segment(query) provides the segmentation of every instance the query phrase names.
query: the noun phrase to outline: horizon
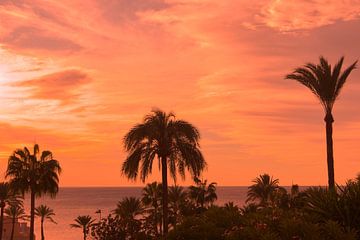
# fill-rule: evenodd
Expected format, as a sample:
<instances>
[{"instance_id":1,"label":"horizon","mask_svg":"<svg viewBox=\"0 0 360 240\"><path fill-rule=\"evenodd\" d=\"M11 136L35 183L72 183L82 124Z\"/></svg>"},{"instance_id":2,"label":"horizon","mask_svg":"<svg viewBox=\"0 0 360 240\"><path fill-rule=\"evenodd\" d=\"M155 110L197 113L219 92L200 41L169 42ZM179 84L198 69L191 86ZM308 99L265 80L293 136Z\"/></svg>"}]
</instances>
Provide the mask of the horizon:
<instances>
[{"instance_id":1,"label":"horizon","mask_svg":"<svg viewBox=\"0 0 360 240\"><path fill-rule=\"evenodd\" d=\"M287 74L308 62L317 63L320 55L326 57L333 66L341 56L345 56L344 68L360 58L360 0L351 0L327 4L323 1L309 2L288 2L267 0L255 2L235 1L220 2L189 0L126 0L106 2L99 0L50 2L23 0L18 2L0 1L0 76L0 182L4 179L8 158L15 149L39 143L41 151L51 150L63 169L59 187L110 187L145 186L139 179L134 183L121 174L121 165L126 157L122 140L125 134L155 107L167 112L173 111L178 119L183 119L195 125L201 133L200 146L208 165L201 177L222 186L249 186L256 176L266 173L280 180L280 185L327 186L326 147L324 113L320 103L309 90L294 81L284 79ZM360 70L356 69L350 75L334 108L334 144L335 180L340 185L353 178L360 172L360 110ZM161 180L156 159L152 174L145 183ZM184 182L179 178L178 184L187 186L193 183L188 173ZM173 182L169 176L169 186Z\"/></svg>"}]
</instances>

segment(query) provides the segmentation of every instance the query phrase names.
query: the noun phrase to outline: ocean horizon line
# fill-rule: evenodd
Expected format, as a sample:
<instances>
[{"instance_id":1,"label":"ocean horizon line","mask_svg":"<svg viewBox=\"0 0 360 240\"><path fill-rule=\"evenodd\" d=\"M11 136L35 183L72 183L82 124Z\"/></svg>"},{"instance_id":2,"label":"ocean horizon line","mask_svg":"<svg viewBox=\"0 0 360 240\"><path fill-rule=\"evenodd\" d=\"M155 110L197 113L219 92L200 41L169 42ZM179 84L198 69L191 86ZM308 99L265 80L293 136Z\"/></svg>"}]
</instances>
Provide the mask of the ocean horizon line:
<instances>
[{"instance_id":1,"label":"ocean horizon line","mask_svg":"<svg viewBox=\"0 0 360 240\"><path fill-rule=\"evenodd\" d=\"M58 187L61 189L62 188L142 188L146 186L147 185L142 185L144 186L62 186ZM218 185L215 187L248 187L251 185ZM326 185L297 185L300 187L326 187ZM280 185L278 186L285 187L290 187L293 185ZM184 187L188 187L192 185L176 185L179 186ZM168 187L172 186L174 185L171 185Z\"/></svg>"}]
</instances>

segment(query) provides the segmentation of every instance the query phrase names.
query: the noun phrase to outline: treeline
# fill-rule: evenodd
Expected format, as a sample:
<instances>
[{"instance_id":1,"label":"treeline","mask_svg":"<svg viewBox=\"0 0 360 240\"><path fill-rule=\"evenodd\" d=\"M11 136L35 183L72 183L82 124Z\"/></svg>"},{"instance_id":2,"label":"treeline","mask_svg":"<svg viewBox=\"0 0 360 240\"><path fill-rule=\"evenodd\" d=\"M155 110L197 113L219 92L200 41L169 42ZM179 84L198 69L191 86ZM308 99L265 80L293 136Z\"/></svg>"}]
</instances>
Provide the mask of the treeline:
<instances>
[{"instance_id":1,"label":"treeline","mask_svg":"<svg viewBox=\"0 0 360 240\"><path fill-rule=\"evenodd\" d=\"M195 185L188 188L173 186L169 187L169 232L165 239L175 240L290 240L302 239L325 240L351 240L360 239L360 178L348 181L344 186L338 186L336 191L323 187L310 187L301 191L298 186L294 185L288 190L280 186L278 179L274 179L267 174L263 174L256 178L248 189L246 204L242 206L236 206L233 202L229 202L222 206L214 204L217 197L215 183L209 183L196 179ZM89 235L96 240L147 240L164 239L162 225L162 186L155 181L142 189L142 198L126 197L121 200L111 214L97 222L89 216L81 216L77 218L87 218L88 224L76 226L82 228L84 233L84 239Z\"/></svg>"}]
</instances>

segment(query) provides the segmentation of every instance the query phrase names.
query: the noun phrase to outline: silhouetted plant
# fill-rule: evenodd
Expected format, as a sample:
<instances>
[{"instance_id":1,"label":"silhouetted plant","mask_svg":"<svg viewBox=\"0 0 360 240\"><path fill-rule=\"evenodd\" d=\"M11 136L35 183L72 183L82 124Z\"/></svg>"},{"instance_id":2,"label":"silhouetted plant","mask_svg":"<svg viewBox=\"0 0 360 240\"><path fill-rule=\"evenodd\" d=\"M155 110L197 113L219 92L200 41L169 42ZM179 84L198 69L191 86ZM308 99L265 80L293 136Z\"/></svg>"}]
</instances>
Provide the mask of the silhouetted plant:
<instances>
[{"instance_id":1,"label":"silhouetted plant","mask_svg":"<svg viewBox=\"0 0 360 240\"><path fill-rule=\"evenodd\" d=\"M95 219L92 219L92 217L88 215L82 215L84 216L79 216L75 219L73 220L77 223L69 225L73 228L81 228L83 233L83 239L86 240L88 234L91 227L94 226Z\"/></svg>"},{"instance_id":2,"label":"silhouetted plant","mask_svg":"<svg viewBox=\"0 0 360 240\"><path fill-rule=\"evenodd\" d=\"M202 181L198 178L194 178L195 186L190 186L189 189L189 196L191 200L195 203L197 207L203 210L206 206L208 206L214 202L217 198L216 189L216 183L214 182L207 184L207 180Z\"/></svg>"},{"instance_id":3,"label":"silhouetted plant","mask_svg":"<svg viewBox=\"0 0 360 240\"><path fill-rule=\"evenodd\" d=\"M99 223L91 227L91 235L94 240L154 240L160 238L152 238L151 236L147 236L142 226L138 225L136 229L133 229L134 232L129 232L127 228L128 220L124 219L117 215L115 216L110 215L106 218L103 218Z\"/></svg>"},{"instance_id":4,"label":"silhouetted plant","mask_svg":"<svg viewBox=\"0 0 360 240\"><path fill-rule=\"evenodd\" d=\"M173 113L168 114L159 110L153 110L152 113L146 116L143 123L135 125L124 137L124 145L126 150L129 154L122 166L122 171L129 179L136 179L139 174L143 182L151 172L154 158L157 156L162 174L163 198L163 230L165 236L168 231L168 183L167 179L169 170L172 177L176 179L177 171L184 179L186 168L195 177L199 175L205 166L205 161L199 149L199 143L200 135L198 130L192 125L185 121L176 119Z\"/></svg>"},{"instance_id":5,"label":"silhouetted plant","mask_svg":"<svg viewBox=\"0 0 360 240\"><path fill-rule=\"evenodd\" d=\"M52 153L49 151L44 151L40 154L39 146L35 143L33 150L33 154L31 154L28 148L20 149L15 150L13 154L9 157L8 166L6 174L6 177L10 178L10 182L15 191L19 191L23 194L29 192L31 197L30 222L30 240L34 240L34 229L35 207L35 197L39 197L43 194L48 194L52 197L55 197L59 188L59 174L62 172L58 161L54 159Z\"/></svg>"},{"instance_id":6,"label":"silhouetted plant","mask_svg":"<svg viewBox=\"0 0 360 240\"><path fill-rule=\"evenodd\" d=\"M267 174L263 174L253 180L254 184L249 187L247 195L248 195L246 202L253 201L259 201L260 206L268 206L273 203L272 202L273 196L279 187L278 185L279 181L278 179L274 179Z\"/></svg>"},{"instance_id":7,"label":"silhouetted plant","mask_svg":"<svg viewBox=\"0 0 360 240\"><path fill-rule=\"evenodd\" d=\"M145 220L152 229L153 233L155 236L159 236L161 232L162 228L162 215L161 211L162 203L162 185L157 183L157 182L147 184L143 189L142 192L142 202L146 208L145 212L146 210L147 215Z\"/></svg>"},{"instance_id":8,"label":"silhouetted plant","mask_svg":"<svg viewBox=\"0 0 360 240\"><path fill-rule=\"evenodd\" d=\"M174 228L175 227L181 219L182 215L187 211L188 205L187 199L188 195L184 188L180 186L173 186L169 187L169 202L170 218L170 222Z\"/></svg>"},{"instance_id":9,"label":"silhouetted plant","mask_svg":"<svg viewBox=\"0 0 360 240\"><path fill-rule=\"evenodd\" d=\"M124 227L125 231L127 234L132 239L136 239L137 232L138 232L141 227L141 222L139 218L144 213L144 209L142 205L141 201L139 198L131 197L126 197L121 201L119 201L116 208L113 212L123 220Z\"/></svg>"},{"instance_id":10,"label":"silhouetted plant","mask_svg":"<svg viewBox=\"0 0 360 240\"><path fill-rule=\"evenodd\" d=\"M139 198L131 197L125 197L125 198L117 203L117 207L116 208L113 212L120 217L124 219L128 219L131 220L135 219L140 215L142 214L144 210L141 202Z\"/></svg>"},{"instance_id":11,"label":"silhouetted plant","mask_svg":"<svg viewBox=\"0 0 360 240\"><path fill-rule=\"evenodd\" d=\"M48 220L52 222L53 223L58 224L54 221L53 216L55 216L54 210L45 205L41 205L36 208L35 209L35 216L40 217L41 225L41 240L45 240L44 229L44 224L45 220Z\"/></svg>"},{"instance_id":12,"label":"silhouetted plant","mask_svg":"<svg viewBox=\"0 0 360 240\"><path fill-rule=\"evenodd\" d=\"M333 150L333 141L332 134L333 130L332 125L334 121L332 110L335 102L349 75L356 67L357 61L355 62L342 72L341 73L344 57L341 58L333 68L324 57L320 57L320 63L316 65L311 63L306 64L304 67L297 68L293 73L286 76L286 79L291 79L297 81L311 90L317 97L320 101L324 109L325 113L326 131L327 152L328 180L329 188L335 191L334 165Z\"/></svg>"}]
</instances>

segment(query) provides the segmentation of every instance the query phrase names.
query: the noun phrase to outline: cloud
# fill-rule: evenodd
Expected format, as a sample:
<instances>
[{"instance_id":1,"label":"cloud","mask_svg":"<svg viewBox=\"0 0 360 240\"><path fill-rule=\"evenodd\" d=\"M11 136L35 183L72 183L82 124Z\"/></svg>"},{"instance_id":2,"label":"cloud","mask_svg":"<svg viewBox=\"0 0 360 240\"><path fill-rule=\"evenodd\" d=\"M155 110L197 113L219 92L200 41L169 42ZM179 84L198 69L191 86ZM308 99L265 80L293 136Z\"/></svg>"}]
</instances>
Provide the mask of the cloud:
<instances>
[{"instance_id":1,"label":"cloud","mask_svg":"<svg viewBox=\"0 0 360 240\"><path fill-rule=\"evenodd\" d=\"M51 33L34 27L28 26L24 26L13 29L15 30L6 35L1 37L0 40L3 45L8 48L23 49L32 49L52 51L64 51L71 52L80 50L81 46L70 40L58 36L58 34Z\"/></svg>"},{"instance_id":2,"label":"cloud","mask_svg":"<svg viewBox=\"0 0 360 240\"><path fill-rule=\"evenodd\" d=\"M114 23L124 23L128 21L137 19L137 13L139 12L151 10L154 11L161 10L169 7L171 5L162 0L97 0L96 2L103 12L103 17L110 21Z\"/></svg>"},{"instance_id":3,"label":"cloud","mask_svg":"<svg viewBox=\"0 0 360 240\"><path fill-rule=\"evenodd\" d=\"M360 18L360 0L354 0L333 1L323 0L308 0L304 1L288 0L269 0L262 9L259 14L256 14L255 20L269 27L274 28L282 32L287 32L312 29L332 24L338 21L346 21Z\"/></svg>"},{"instance_id":4,"label":"cloud","mask_svg":"<svg viewBox=\"0 0 360 240\"><path fill-rule=\"evenodd\" d=\"M30 88L32 98L41 99L51 99L60 100L63 102L68 102L72 100L77 97L79 93L77 91L82 85L88 84L91 80L87 74L79 70L71 69L72 70L67 70L50 74L34 79L22 81L15 84L16 86Z\"/></svg>"}]
</instances>

